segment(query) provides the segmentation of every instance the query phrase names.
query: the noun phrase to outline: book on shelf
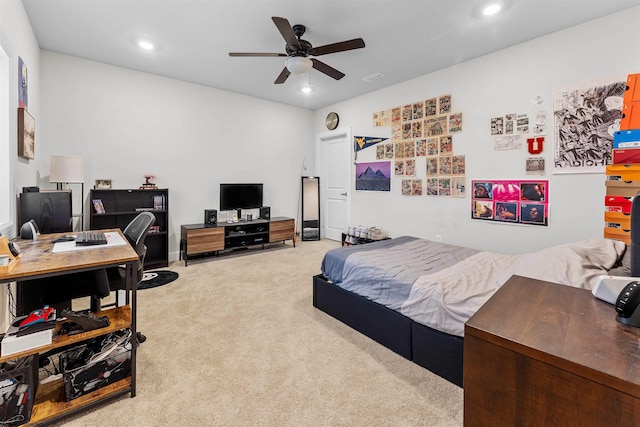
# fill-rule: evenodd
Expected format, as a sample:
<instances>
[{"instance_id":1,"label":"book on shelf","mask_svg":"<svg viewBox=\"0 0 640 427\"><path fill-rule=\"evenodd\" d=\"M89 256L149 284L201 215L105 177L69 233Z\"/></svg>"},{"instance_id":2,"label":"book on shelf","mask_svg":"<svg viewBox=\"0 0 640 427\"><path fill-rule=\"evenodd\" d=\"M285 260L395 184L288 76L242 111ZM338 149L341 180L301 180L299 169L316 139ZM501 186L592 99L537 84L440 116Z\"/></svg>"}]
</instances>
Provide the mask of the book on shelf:
<instances>
[{"instance_id":1,"label":"book on shelf","mask_svg":"<svg viewBox=\"0 0 640 427\"><path fill-rule=\"evenodd\" d=\"M162 210L166 209L165 195L154 195L153 198L154 209L158 210Z\"/></svg>"},{"instance_id":2,"label":"book on shelf","mask_svg":"<svg viewBox=\"0 0 640 427\"><path fill-rule=\"evenodd\" d=\"M94 208L97 214L102 214L106 212L103 203L101 199L94 199L92 200Z\"/></svg>"},{"instance_id":3,"label":"book on shelf","mask_svg":"<svg viewBox=\"0 0 640 427\"><path fill-rule=\"evenodd\" d=\"M138 212L151 211L155 210L155 208L147 207L142 207L138 208L135 208L135 211Z\"/></svg>"},{"instance_id":4,"label":"book on shelf","mask_svg":"<svg viewBox=\"0 0 640 427\"><path fill-rule=\"evenodd\" d=\"M155 226L151 226L149 230L149 233L159 233L160 231L160 226L154 225Z\"/></svg>"}]
</instances>

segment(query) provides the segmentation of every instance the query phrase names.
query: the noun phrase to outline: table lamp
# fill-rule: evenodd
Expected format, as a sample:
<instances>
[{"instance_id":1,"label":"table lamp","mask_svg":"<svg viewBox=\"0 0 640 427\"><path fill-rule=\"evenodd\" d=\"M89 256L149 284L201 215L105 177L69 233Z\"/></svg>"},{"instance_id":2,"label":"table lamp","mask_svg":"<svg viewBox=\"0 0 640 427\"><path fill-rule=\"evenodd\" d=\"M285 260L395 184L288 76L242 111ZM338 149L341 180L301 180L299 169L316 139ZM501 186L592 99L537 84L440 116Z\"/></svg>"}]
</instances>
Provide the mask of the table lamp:
<instances>
[{"instance_id":1,"label":"table lamp","mask_svg":"<svg viewBox=\"0 0 640 427\"><path fill-rule=\"evenodd\" d=\"M57 155L52 155L50 158L50 171L49 182L57 184L56 189L61 190L64 183L70 184L74 183L78 183L82 185L81 190L81 212L80 216L81 220L81 229L84 230L84 190L85 168L85 163L84 158L79 156Z\"/></svg>"}]
</instances>

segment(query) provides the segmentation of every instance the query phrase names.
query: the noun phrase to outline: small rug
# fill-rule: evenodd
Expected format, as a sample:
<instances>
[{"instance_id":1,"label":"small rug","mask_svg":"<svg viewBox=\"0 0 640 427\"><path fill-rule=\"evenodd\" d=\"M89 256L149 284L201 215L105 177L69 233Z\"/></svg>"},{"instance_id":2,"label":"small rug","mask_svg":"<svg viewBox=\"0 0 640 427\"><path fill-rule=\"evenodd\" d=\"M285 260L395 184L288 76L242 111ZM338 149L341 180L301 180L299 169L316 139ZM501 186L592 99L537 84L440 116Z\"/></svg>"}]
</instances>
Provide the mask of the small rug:
<instances>
[{"instance_id":1,"label":"small rug","mask_svg":"<svg viewBox=\"0 0 640 427\"><path fill-rule=\"evenodd\" d=\"M143 277L141 281L138 285L137 289L145 289L152 288L164 285L169 283L175 280L179 277L178 273L170 271L161 270L159 271L152 271L143 273Z\"/></svg>"}]
</instances>

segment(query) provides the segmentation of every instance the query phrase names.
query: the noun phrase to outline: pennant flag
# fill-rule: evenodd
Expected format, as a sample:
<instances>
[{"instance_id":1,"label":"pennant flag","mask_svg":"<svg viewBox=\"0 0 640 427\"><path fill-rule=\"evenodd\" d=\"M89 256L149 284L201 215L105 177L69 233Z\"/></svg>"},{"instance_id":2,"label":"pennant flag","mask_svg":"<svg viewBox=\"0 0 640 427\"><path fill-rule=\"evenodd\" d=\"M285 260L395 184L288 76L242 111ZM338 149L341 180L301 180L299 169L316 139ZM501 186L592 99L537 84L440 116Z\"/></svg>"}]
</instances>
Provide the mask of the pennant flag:
<instances>
[{"instance_id":1,"label":"pennant flag","mask_svg":"<svg viewBox=\"0 0 640 427\"><path fill-rule=\"evenodd\" d=\"M373 137L359 136L354 136L355 144L355 150L356 152L368 147L376 144L383 141L387 140L388 138Z\"/></svg>"}]
</instances>

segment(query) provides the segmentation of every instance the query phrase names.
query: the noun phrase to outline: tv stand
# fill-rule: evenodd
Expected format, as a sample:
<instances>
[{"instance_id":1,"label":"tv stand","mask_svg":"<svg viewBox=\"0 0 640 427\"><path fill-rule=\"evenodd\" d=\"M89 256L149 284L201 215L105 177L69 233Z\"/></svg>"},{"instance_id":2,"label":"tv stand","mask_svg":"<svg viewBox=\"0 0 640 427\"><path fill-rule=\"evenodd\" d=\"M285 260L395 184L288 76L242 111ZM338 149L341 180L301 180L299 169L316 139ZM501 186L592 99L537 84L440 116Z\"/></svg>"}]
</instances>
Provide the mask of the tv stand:
<instances>
[{"instance_id":1,"label":"tv stand","mask_svg":"<svg viewBox=\"0 0 640 427\"><path fill-rule=\"evenodd\" d=\"M263 250L266 244L291 240L295 248L294 229L294 219L283 217L274 217L269 220L265 219L257 219L250 221L240 220L234 223L222 222L216 225L195 224L181 225L180 259L184 260L186 267L190 258L197 256L214 255L218 256L221 251L243 249L253 246L261 245Z\"/></svg>"}]
</instances>

